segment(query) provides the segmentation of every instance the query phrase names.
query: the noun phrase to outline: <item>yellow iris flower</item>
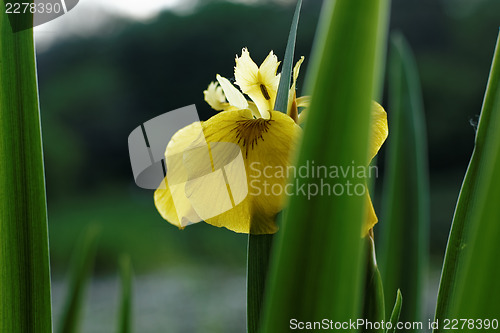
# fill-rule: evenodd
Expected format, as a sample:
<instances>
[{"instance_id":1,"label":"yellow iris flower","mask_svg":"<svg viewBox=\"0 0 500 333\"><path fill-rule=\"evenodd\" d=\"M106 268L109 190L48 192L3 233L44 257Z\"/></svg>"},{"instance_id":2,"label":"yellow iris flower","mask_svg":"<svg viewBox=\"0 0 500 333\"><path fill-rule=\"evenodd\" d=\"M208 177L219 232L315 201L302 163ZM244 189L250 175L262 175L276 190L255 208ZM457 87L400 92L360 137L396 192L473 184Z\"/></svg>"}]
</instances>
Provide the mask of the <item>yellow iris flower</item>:
<instances>
[{"instance_id":1,"label":"yellow iris flower","mask_svg":"<svg viewBox=\"0 0 500 333\"><path fill-rule=\"evenodd\" d=\"M239 149L246 174L242 175L245 188L257 189L265 183L270 187L284 188L288 181L287 177L265 173L263 169L286 169L303 131L298 124L304 120L305 111L298 115L298 107L308 107L309 97L297 98L295 86L304 57L299 60L293 70L293 82L289 94L287 115L273 109L281 76L277 72L279 61L272 51L258 68L245 47L240 57L236 57L236 64L234 72L236 85L242 90L237 89L229 80L219 75L216 76L217 82L212 82L204 92L205 100L213 109L221 112L204 122L192 124L180 130L173 136L166 149L167 176L154 195L155 205L164 219L182 229L188 225L203 220L207 223L241 233L264 234L275 233L278 229L275 220L275 215L282 210L285 197L280 193L258 191L258 195L253 193L241 194L240 188L231 186L239 179L231 179L231 174L226 171L216 176L217 165L229 161L227 149L224 157L214 158L218 154L217 144L230 143ZM374 103L372 115L372 133L370 151L370 159L375 156L387 136L387 126L386 113L380 105ZM177 163L188 165L193 170L179 176L175 183L186 184L181 181L192 180L193 185L175 186L168 174L178 167ZM367 194L368 217L364 229L365 234L378 222L369 197ZM211 173L214 179L218 177L225 180L222 185L212 180L203 180L198 176ZM204 149L198 149L199 137L203 137ZM230 199L230 204L223 203L228 191ZM213 210L223 212L217 215L206 213ZM237 160L236 153L231 153L231 159ZM207 161L208 168L203 167L203 161ZM175 159L179 154L183 157Z\"/></svg>"}]
</instances>

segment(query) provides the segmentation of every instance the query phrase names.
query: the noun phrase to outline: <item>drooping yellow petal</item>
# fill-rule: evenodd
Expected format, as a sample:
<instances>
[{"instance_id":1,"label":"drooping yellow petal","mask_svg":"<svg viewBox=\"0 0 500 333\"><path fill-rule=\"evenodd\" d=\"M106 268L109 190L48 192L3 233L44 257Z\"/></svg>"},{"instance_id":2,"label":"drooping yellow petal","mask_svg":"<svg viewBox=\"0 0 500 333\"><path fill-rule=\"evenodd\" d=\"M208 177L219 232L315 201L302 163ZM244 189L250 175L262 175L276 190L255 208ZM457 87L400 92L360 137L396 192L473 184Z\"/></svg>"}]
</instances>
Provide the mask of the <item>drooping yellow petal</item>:
<instances>
[{"instance_id":1,"label":"drooping yellow petal","mask_svg":"<svg viewBox=\"0 0 500 333\"><path fill-rule=\"evenodd\" d=\"M274 221L276 214L283 208L284 198L284 193L278 193L280 189L283 190L287 182L286 176L280 177L273 173L270 175L263 172L266 167L270 170L276 170L280 168L286 168L289 164L292 151L297 145L301 130L299 126L295 124L291 118L280 112L272 111L270 119L251 119L249 111L240 111L236 112L223 112L211 118L202 124L207 142L229 142L238 144L242 152L247 173L248 195L243 201L232 209L220 215L205 221L215 226L225 227L236 232L259 234L273 233L277 231L277 227ZM270 191L274 187L275 191Z\"/></svg>"},{"instance_id":2,"label":"drooping yellow petal","mask_svg":"<svg viewBox=\"0 0 500 333\"><path fill-rule=\"evenodd\" d=\"M378 221L378 219L375 213L373 205L369 194L367 190L365 195L366 201L365 199L366 205L366 216L365 223L362 230L362 236L366 236L371 228L373 228Z\"/></svg>"},{"instance_id":3,"label":"drooping yellow petal","mask_svg":"<svg viewBox=\"0 0 500 333\"><path fill-rule=\"evenodd\" d=\"M180 222L175 205L173 203L172 194L168 185L168 183L165 178L162 183L158 189L154 193L154 199L155 205L158 211L162 217L170 223L176 226L181 229L184 229ZM191 207L189 200L186 204L186 210Z\"/></svg>"},{"instance_id":4,"label":"drooping yellow petal","mask_svg":"<svg viewBox=\"0 0 500 333\"><path fill-rule=\"evenodd\" d=\"M248 195L248 188L243 156L240 148L237 144L228 142L210 142L188 150L184 153L183 160L185 166L188 174L188 180L185 184L185 192L193 207L197 214L205 221L229 210L242 201Z\"/></svg>"},{"instance_id":5,"label":"drooping yellow petal","mask_svg":"<svg viewBox=\"0 0 500 333\"><path fill-rule=\"evenodd\" d=\"M167 176L158 189L154 192L154 198L155 204L162 217L172 224L182 229L187 225L201 221L199 217L185 193L184 184L188 179L188 175L183 165L183 153L198 140L202 131L202 126L200 122L197 122L185 127L174 134L166 149L165 155L167 170Z\"/></svg>"},{"instance_id":6,"label":"drooping yellow petal","mask_svg":"<svg viewBox=\"0 0 500 333\"><path fill-rule=\"evenodd\" d=\"M202 124L204 135L208 149L198 145L192 150L193 142L197 142L196 131L188 131L191 136L185 135L181 137L176 134L171 140L177 143L168 146L181 150L185 149L183 156L183 165L189 169L184 193L174 192L167 189L158 189L155 193L155 203L162 216L174 225L181 226L176 207L177 195L191 204L184 207L184 211L191 209L208 223L220 227L225 227L233 231L243 233L266 234L276 232L275 216L283 207L284 193L276 193L276 189L283 189L288 179L274 175L267 177L263 171L264 167L273 168L285 168L289 163L291 152L296 145L301 129L287 116L278 112L272 112L269 119L254 119L249 109L230 112L221 112ZM217 210L223 213L210 217ZM268 191L274 186L275 192ZM179 139L187 141L179 143ZM203 164L208 166L203 170Z\"/></svg>"},{"instance_id":7,"label":"drooping yellow petal","mask_svg":"<svg viewBox=\"0 0 500 333\"><path fill-rule=\"evenodd\" d=\"M388 130L387 115L385 111L381 105L376 102L372 102L371 123L371 131L369 147L369 160L371 161L375 156L378 152L382 145L385 141L388 135Z\"/></svg>"},{"instance_id":8,"label":"drooping yellow petal","mask_svg":"<svg viewBox=\"0 0 500 333\"><path fill-rule=\"evenodd\" d=\"M280 78L280 74L276 74L279 63L272 50L259 68L251 58L248 50L244 47L241 57L236 57L235 75L236 83L244 93L248 95L256 104L263 118L269 119L269 111L273 110Z\"/></svg>"},{"instance_id":9,"label":"drooping yellow petal","mask_svg":"<svg viewBox=\"0 0 500 333\"><path fill-rule=\"evenodd\" d=\"M230 81L223 77L217 74L216 78L221 86L224 93L230 105L235 107L238 109L244 109L248 108L248 103L243 94L235 87L233 85Z\"/></svg>"}]
</instances>

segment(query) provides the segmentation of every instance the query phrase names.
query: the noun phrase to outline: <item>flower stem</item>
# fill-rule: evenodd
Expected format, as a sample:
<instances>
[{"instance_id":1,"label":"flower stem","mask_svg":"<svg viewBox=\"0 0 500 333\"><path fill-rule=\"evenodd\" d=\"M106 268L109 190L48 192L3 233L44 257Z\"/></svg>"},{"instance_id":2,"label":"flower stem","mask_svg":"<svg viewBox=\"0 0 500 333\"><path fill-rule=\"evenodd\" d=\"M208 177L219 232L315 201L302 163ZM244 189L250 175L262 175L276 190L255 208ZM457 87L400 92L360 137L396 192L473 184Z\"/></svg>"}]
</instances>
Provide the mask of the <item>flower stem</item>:
<instances>
[{"instance_id":1,"label":"flower stem","mask_svg":"<svg viewBox=\"0 0 500 333\"><path fill-rule=\"evenodd\" d=\"M273 235L255 235L249 234L248 241L247 274L247 333L256 333L259 327L261 310L263 302L266 281L273 238Z\"/></svg>"}]
</instances>

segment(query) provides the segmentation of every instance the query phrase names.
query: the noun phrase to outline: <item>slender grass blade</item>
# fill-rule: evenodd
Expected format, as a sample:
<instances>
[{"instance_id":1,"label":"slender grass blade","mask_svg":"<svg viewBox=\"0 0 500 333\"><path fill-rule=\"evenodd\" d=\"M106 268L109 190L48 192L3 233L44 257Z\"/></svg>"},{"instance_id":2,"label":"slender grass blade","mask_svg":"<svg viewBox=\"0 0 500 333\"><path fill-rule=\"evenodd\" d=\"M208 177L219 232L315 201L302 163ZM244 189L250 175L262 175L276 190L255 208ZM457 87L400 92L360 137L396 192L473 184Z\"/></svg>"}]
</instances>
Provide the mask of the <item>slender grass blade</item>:
<instances>
[{"instance_id":1,"label":"slender grass blade","mask_svg":"<svg viewBox=\"0 0 500 333\"><path fill-rule=\"evenodd\" d=\"M281 77L278 89L275 105L275 110L287 113L288 95L291 83L292 71L295 50L295 46L300 13L301 8L302 4L302 0L298 0L291 27L285 52L284 60L282 66Z\"/></svg>"},{"instance_id":2,"label":"slender grass blade","mask_svg":"<svg viewBox=\"0 0 500 333\"><path fill-rule=\"evenodd\" d=\"M392 312L389 322L391 323L391 329L387 329L386 333L395 333L396 331L396 324L397 324L399 320L402 307L403 298L401 292L398 288L396 299Z\"/></svg>"},{"instance_id":3,"label":"slender grass blade","mask_svg":"<svg viewBox=\"0 0 500 333\"><path fill-rule=\"evenodd\" d=\"M70 333L79 332L82 307L87 284L92 271L97 245L98 235L99 231L96 226L89 227L75 247L72 259L72 266L70 276L69 286L66 299L61 318L58 332L63 333Z\"/></svg>"},{"instance_id":4,"label":"slender grass blade","mask_svg":"<svg viewBox=\"0 0 500 333\"><path fill-rule=\"evenodd\" d=\"M132 332L132 276L133 274L131 261L129 255L123 255L120 259L119 264L120 270L120 274L122 286L122 290L120 304L120 308L118 320L118 333L128 333Z\"/></svg>"}]
</instances>

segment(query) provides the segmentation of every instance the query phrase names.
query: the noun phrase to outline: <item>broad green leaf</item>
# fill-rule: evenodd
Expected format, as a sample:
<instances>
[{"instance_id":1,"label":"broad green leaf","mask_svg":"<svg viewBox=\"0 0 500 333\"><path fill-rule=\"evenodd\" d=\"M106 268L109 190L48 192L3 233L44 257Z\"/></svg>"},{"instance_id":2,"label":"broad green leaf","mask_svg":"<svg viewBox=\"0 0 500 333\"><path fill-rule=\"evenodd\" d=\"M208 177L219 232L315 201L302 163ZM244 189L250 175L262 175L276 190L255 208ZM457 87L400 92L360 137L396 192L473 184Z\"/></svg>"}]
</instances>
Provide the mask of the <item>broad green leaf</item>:
<instances>
[{"instance_id":1,"label":"broad green leaf","mask_svg":"<svg viewBox=\"0 0 500 333\"><path fill-rule=\"evenodd\" d=\"M13 34L5 9L5 1L0 1L0 12L0 332L19 333L29 332L44 333L51 332L51 295L45 186L38 99L36 68L32 28ZM33 19L28 15L19 15L14 19L23 20Z\"/></svg>"},{"instance_id":2,"label":"broad green leaf","mask_svg":"<svg viewBox=\"0 0 500 333\"><path fill-rule=\"evenodd\" d=\"M75 247L71 261L72 265L69 278L69 287L67 293L62 315L60 321L58 332L63 333L72 333L80 331L81 310L88 281L92 271L97 246L97 242L99 230L96 226L91 226L86 231Z\"/></svg>"},{"instance_id":3,"label":"broad green leaf","mask_svg":"<svg viewBox=\"0 0 500 333\"><path fill-rule=\"evenodd\" d=\"M449 238L441 280L436 315L440 322L439 332L443 330L443 319L448 318L497 319L500 312L500 286L500 267L497 262L500 251L500 243L498 239L500 232L500 206L497 201L500 196L500 40L498 38L477 131L474 151L461 189Z\"/></svg>"},{"instance_id":4,"label":"broad green leaf","mask_svg":"<svg viewBox=\"0 0 500 333\"><path fill-rule=\"evenodd\" d=\"M396 299L392 312L389 322L391 323L390 328L391 326L391 329L387 329L386 333L395 333L396 331L396 324L397 324L399 320L402 307L402 303L403 301L401 292L398 288Z\"/></svg>"},{"instance_id":5,"label":"broad green leaf","mask_svg":"<svg viewBox=\"0 0 500 333\"><path fill-rule=\"evenodd\" d=\"M401 318L406 321L422 321L421 314L428 255L429 219L429 188L425 124L420 84L413 55L403 36L399 34L392 36L389 63L389 133L383 202L383 215L379 222L381 230L380 263L387 305L391 304L393 295L400 289L405 296L405 307L402 311Z\"/></svg>"},{"instance_id":6,"label":"broad green leaf","mask_svg":"<svg viewBox=\"0 0 500 333\"><path fill-rule=\"evenodd\" d=\"M273 245L273 253L264 310L263 332L276 333L290 331L290 320L313 321L328 318L334 321L346 321L359 318L362 304L364 255L361 232L365 217L365 197L342 195L336 196L318 195L308 198L300 189L315 183L316 179L298 177L294 183L294 194L290 198L282 226ZM339 0L325 2L322 16L308 76L307 91L312 92L312 98L297 165L302 167L314 160L315 165L332 166L364 165L368 165L367 157L370 123L371 100L376 89L376 59L381 45L379 29L386 26L386 22L380 22L381 10L386 10L388 2L382 0L366 1ZM322 180L330 186L348 181L352 184L358 184L365 181L348 176L344 179L328 178Z\"/></svg>"},{"instance_id":7,"label":"broad green leaf","mask_svg":"<svg viewBox=\"0 0 500 333\"><path fill-rule=\"evenodd\" d=\"M247 327L249 333L257 332L259 327L261 310L263 302L266 281L272 244L273 240L273 235L255 235L249 234L248 241L247 272ZM292 74L292 69L297 31L302 3L302 0L298 0L293 18L291 27L285 52L280 81L274 109L285 113L287 112L288 96Z\"/></svg>"},{"instance_id":8,"label":"broad green leaf","mask_svg":"<svg viewBox=\"0 0 500 333\"><path fill-rule=\"evenodd\" d=\"M118 321L118 328L117 333L128 333L132 332L132 267L130 257L127 255L123 255L120 259L119 263L122 289L119 314Z\"/></svg>"}]
</instances>

